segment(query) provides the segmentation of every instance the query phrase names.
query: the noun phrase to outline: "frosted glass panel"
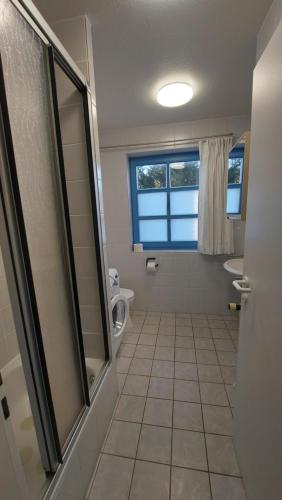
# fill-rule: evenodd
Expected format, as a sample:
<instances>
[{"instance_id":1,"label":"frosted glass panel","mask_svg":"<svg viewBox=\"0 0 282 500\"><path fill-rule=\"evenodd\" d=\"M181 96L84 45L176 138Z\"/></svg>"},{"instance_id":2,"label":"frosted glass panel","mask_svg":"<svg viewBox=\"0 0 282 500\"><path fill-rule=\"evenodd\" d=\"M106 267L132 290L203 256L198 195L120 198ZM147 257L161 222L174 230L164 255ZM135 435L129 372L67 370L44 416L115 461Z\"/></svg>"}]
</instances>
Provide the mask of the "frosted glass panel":
<instances>
[{"instance_id":1,"label":"frosted glass panel","mask_svg":"<svg viewBox=\"0 0 282 500\"><path fill-rule=\"evenodd\" d=\"M177 219L171 220L171 241L198 241L198 220L199 219L195 218L187 219Z\"/></svg>"},{"instance_id":2,"label":"frosted glass panel","mask_svg":"<svg viewBox=\"0 0 282 500\"><path fill-rule=\"evenodd\" d=\"M139 222L139 234L141 242L162 242L167 241L167 220L143 220Z\"/></svg>"},{"instance_id":3,"label":"frosted glass panel","mask_svg":"<svg viewBox=\"0 0 282 500\"><path fill-rule=\"evenodd\" d=\"M154 193L138 194L138 212L139 216L146 216L167 215L167 192L162 192L160 193Z\"/></svg>"},{"instance_id":4,"label":"frosted glass panel","mask_svg":"<svg viewBox=\"0 0 282 500\"><path fill-rule=\"evenodd\" d=\"M198 214L198 190L191 190L187 191L179 191L171 192L170 197L170 207L171 215L175 215Z\"/></svg>"},{"instance_id":5,"label":"frosted glass panel","mask_svg":"<svg viewBox=\"0 0 282 500\"><path fill-rule=\"evenodd\" d=\"M46 48L35 33L9 1L1 0L0 35L1 52L13 140L18 180L38 311L51 390L60 442L63 446L80 413L84 402L79 365L78 352L75 337L75 322L70 279L67 267L66 244L64 236L62 208L59 202L56 158L50 100Z\"/></svg>"},{"instance_id":6,"label":"frosted glass panel","mask_svg":"<svg viewBox=\"0 0 282 500\"><path fill-rule=\"evenodd\" d=\"M227 193L227 213L239 213L240 205L240 188L228 188Z\"/></svg>"},{"instance_id":7,"label":"frosted glass panel","mask_svg":"<svg viewBox=\"0 0 282 500\"><path fill-rule=\"evenodd\" d=\"M89 368L88 372L88 383L89 387L96 382L99 373L105 362L105 348L101 310L101 300L98 276L98 267L99 263L96 253L92 214L91 199L85 130L84 112L82 94L57 63L55 63L55 69L59 106L59 115L63 148L63 153L69 208L71 219L71 226L74 248L74 255L78 289L78 295L83 333L84 349L87 364ZM76 234L78 225L85 234L84 246L83 247Z\"/></svg>"}]
</instances>

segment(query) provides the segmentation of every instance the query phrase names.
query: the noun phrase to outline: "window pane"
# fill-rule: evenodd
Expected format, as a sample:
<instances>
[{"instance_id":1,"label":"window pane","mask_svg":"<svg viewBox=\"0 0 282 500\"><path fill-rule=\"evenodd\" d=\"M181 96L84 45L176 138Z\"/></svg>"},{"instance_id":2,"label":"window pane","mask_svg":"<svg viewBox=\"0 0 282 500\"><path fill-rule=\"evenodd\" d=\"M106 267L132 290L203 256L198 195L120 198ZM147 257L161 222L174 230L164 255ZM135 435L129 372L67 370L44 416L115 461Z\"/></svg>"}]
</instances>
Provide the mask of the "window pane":
<instances>
[{"instance_id":1,"label":"window pane","mask_svg":"<svg viewBox=\"0 0 282 500\"><path fill-rule=\"evenodd\" d=\"M154 193L138 194L138 212L139 216L148 216L163 215L167 215L167 192L156 193L158 192Z\"/></svg>"},{"instance_id":2,"label":"window pane","mask_svg":"<svg viewBox=\"0 0 282 500\"><path fill-rule=\"evenodd\" d=\"M181 187L199 185L199 169L200 161L190 161L188 162L184 162L170 163L170 187Z\"/></svg>"},{"instance_id":3,"label":"window pane","mask_svg":"<svg viewBox=\"0 0 282 500\"><path fill-rule=\"evenodd\" d=\"M140 242L160 242L167 241L167 220L140 220L139 222L139 226Z\"/></svg>"},{"instance_id":4,"label":"window pane","mask_svg":"<svg viewBox=\"0 0 282 500\"><path fill-rule=\"evenodd\" d=\"M240 187L236 188L228 188L227 193L227 213L239 213L240 211Z\"/></svg>"},{"instance_id":5,"label":"window pane","mask_svg":"<svg viewBox=\"0 0 282 500\"><path fill-rule=\"evenodd\" d=\"M198 241L198 218L190 218L188 219L171 219L171 241Z\"/></svg>"},{"instance_id":6,"label":"window pane","mask_svg":"<svg viewBox=\"0 0 282 500\"><path fill-rule=\"evenodd\" d=\"M166 188L166 164L158 164L156 165L152 165L138 166L136 167L137 183L137 189L153 189Z\"/></svg>"},{"instance_id":7,"label":"window pane","mask_svg":"<svg viewBox=\"0 0 282 500\"><path fill-rule=\"evenodd\" d=\"M198 214L198 190L188 190L186 191L176 191L170 193L170 209L171 215L175 215Z\"/></svg>"},{"instance_id":8,"label":"window pane","mask_svg":"<svg viewBox=\"0 0 282 500\"><path fill-rule=\"evenodd\" d=\"M228 169L228 184L238 184L242 182L243 162L243 158L229 158Z\"/></svg>"}]
</instances>

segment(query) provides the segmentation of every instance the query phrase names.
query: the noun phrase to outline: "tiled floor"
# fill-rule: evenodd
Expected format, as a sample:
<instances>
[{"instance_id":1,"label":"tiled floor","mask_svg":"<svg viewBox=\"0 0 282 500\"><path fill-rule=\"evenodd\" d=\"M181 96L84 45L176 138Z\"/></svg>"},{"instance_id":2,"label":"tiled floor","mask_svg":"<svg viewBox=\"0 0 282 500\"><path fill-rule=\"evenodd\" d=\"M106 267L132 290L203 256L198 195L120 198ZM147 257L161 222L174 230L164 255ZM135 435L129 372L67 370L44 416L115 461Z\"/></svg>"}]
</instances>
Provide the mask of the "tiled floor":
<instances>
[{"instance_id":1,"label":"tiled floor","mask_svg":"<svg viewBox=\"0 0 282 500\"><path fill-rule=\"evenodd\" d=\"M91 500L245 500L245 493L232 442L233 404L236 363L236 349L238 337L238 324L236 316L221 316L197 314L178 314L135 311L119 352L118 363L118 373L121 393L95 476L90 495Z\"/></svg>"}]
</instances>

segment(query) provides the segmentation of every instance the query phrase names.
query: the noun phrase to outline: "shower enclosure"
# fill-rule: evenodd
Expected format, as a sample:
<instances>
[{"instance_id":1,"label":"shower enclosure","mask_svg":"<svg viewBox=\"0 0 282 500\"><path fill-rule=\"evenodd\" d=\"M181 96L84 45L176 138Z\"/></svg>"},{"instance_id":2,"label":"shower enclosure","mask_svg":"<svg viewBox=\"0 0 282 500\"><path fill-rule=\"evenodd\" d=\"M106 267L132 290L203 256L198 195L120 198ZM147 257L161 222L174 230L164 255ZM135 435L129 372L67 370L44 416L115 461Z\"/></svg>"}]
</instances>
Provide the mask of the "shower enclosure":
<instances>
[{"instance_id":1,"label":"shower enclosure","mask_svg":"<svg viewBox=\"0 0 282 500\"><path fill-rule=\"evenodd\" d=\"M2 413L12 446L18 451L14 457L22 498L40 499L71 444L71 439L109 363L107 305L101 242L94 155L93 126L91 122L91 95L86 84L59 51L28 15L17 1L0 0L0 100L1 112L0 135L0 235L1 255L0 293L1 333L0 342L8 346L0 360Z\"/></svg>"}]
</instances>

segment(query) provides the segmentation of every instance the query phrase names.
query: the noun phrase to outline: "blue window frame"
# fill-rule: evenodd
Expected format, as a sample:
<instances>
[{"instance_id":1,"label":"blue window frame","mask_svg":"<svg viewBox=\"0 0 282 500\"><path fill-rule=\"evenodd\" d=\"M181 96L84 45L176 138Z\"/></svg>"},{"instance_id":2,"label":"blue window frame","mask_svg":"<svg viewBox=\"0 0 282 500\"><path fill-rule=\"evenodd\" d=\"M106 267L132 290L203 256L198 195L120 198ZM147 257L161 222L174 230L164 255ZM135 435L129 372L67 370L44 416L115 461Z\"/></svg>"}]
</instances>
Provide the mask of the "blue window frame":
<instances>
[{"instance_id":1,"label":"blue window frame","mask_svg":"<svg viewBox=\"0 0 282 500\"><path fill-rule=\"evenodd\" d=\"M133 243L142 243L145 250L154 249L196 249L198 238L198 205L199 151L191 151L185 153L169 154L130 158L130 165L131 197L133 234Z\"/></svg>"},{"instance_id":2,"label":"blue window frame","mask_svg":"<svg viewBox=\"0 0 282 500\"><path fill-rule=\"evenodd\" d=\"M244 158L244 146L240 146L235 148L229 153L228 176L227 203L226 211L228 215L241 215L242 195L243 180Z\"/></svg>"}]
</instances>

